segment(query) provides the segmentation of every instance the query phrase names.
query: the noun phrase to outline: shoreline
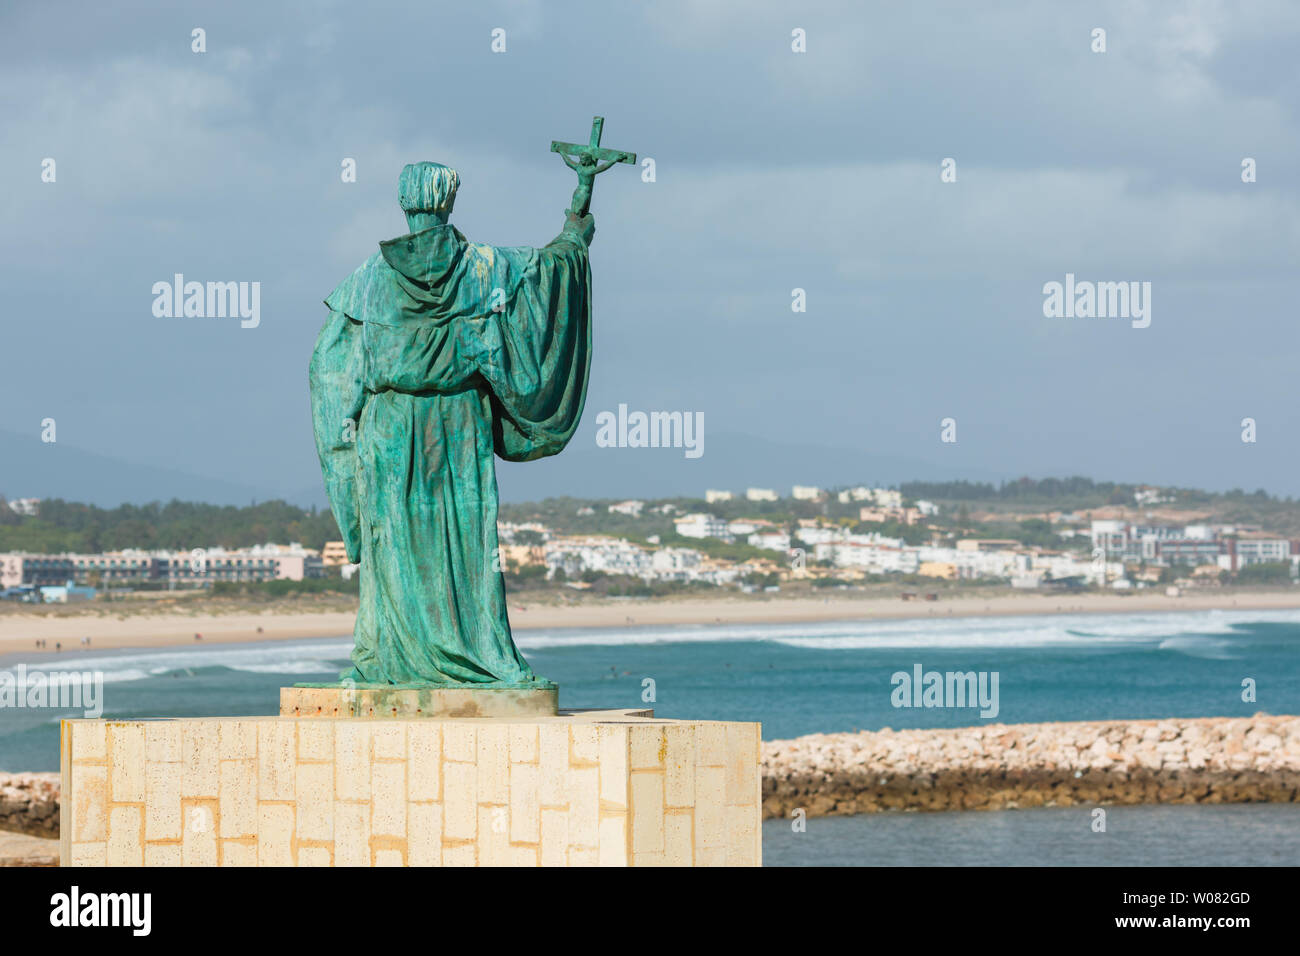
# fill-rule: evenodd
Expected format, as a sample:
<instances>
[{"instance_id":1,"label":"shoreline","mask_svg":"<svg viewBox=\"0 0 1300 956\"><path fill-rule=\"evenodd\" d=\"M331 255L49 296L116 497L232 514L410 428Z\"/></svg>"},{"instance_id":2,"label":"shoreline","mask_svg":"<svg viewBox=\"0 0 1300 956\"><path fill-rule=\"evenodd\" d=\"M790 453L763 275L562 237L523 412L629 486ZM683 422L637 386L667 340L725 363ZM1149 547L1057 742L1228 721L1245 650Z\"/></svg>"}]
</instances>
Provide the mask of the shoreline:
<instances>
[{"instance_id":1,"label":"shoreline","mask_svg":"<svg viewBox=\"0 0 1300 956\"><path fill-rule=\"evenodd\" d=\"M511 627L516 630L666 626L697 626L772 623L776 624L1070 614L1155 613L1218 610L1300 610L1300 592L1282 591L1194 593L1173 598L1155 594L1014 594L945 596L934 602L878 596L707 598L676 600L615 600L569 605L523 604L527 597L515 597L509 604ZM265 608L244 604L187 613L172 611L153 613L136 606L123 615L100 606L85 613L0 613L0 655L33 650L38 639L48 642L47 653L62 642L64 652L104 649L147 648L198 644L193 635L202 633L202 643L230 643L352 636L356 610L301 610L277 605ZM90 648L79 643L84 636L92 640Z\"/></svg>"}]
</instances>

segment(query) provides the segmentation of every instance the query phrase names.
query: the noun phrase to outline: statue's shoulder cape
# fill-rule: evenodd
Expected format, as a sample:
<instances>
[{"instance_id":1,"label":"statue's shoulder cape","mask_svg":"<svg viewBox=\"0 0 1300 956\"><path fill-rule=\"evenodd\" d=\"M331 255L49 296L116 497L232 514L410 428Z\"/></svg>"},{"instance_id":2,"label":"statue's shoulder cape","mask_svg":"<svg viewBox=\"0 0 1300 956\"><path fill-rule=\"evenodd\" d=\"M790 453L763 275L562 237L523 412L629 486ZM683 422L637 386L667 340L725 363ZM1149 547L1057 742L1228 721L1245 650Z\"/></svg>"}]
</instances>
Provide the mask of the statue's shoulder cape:
<instances>
[{"instance_id":1,"label":"statue's shoulder cape","mask_svg":"<svg viewBox=\"0 0 1300 956\"><path fill-rule=\"evenodd\" d=\"M453 225L445 224L382 242L380 248L326 297L325 305L359 322L389 325L436 323L458 317L481 315L485 309L512 299L525 276L536 269L536 249L499 247L469 242Z\"/></svg>"}]
</instances>

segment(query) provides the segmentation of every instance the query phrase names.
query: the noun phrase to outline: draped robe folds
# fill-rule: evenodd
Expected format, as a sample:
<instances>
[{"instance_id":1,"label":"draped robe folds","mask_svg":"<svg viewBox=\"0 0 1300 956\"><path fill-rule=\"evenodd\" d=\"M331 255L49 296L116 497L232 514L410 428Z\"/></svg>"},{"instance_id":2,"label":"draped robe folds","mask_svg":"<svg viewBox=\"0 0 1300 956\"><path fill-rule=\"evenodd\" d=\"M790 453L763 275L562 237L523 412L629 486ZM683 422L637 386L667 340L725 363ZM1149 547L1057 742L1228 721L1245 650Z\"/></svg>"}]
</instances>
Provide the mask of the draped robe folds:
<instances>
[{"instance_id":1,"label":"draped robe folds","mask_svg":"<svg viewBox=\"0 0 1300 956\"><path fill-rule=\"evenodd\" d=\"M471 243L453 226L445 224L387 241L325 300L330 313L317 341L309 372L314 432L328 496L350 561L360 564L360 599L351 669L340 678L366 684L538 687L553 685L534 674L513 642L506 609L497 533L498 496L493 455L520 462L559 453L572 436L583 410L591 358L590 275L587 246L571 224L543 249L495 247Z\"/></svg>"}]
</instances>

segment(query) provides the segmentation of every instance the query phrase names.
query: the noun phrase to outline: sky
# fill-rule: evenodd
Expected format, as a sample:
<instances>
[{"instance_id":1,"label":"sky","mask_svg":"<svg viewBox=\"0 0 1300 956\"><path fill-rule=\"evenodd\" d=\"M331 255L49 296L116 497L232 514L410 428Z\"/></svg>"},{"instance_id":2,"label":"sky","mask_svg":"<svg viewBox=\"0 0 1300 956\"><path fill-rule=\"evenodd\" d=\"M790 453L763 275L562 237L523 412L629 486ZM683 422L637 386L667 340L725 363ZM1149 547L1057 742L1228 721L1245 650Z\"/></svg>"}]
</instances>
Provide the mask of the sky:
<instances>
[{"instance_id":1,"label":"sky","mask_svg":"<svg viewBox=\"0 0 1300 956\"><path fill-rule=\"evenodd\" d=\"M12 2L0 9L0 290L0 493L93 500L324 500L311 433L306 370L328 293L384 241L407 231L395 195L402 164L429 159L456 167L462 180L452 221L475 242L541 246L559 232L575 177L548 148L551 140L585 141L593 114L605 116L604 144L654 160L653 181L641 167L618 166L596 180L592 255L595 343L586 414L568 450L550 461L498 466L503 497L673 495L724 487L1066 476L1300 495L1295 262L1300 254L1300 4L1195 2L657 3L126 3L107 5ZM153 285L178 273L190 280L260 282L260 320L155 317ZM595 417L620 406L703 415L704 451L599 447ZM1044 315L1044 285L1075 280L1150 283L1150 322ZM192 51L194 28L205 30L206 53ZM793 289L803 289L807 311L792 311ZM1243 182L1243 160L1254 159L1255 182Z\"/></svg>"}]
</instances>

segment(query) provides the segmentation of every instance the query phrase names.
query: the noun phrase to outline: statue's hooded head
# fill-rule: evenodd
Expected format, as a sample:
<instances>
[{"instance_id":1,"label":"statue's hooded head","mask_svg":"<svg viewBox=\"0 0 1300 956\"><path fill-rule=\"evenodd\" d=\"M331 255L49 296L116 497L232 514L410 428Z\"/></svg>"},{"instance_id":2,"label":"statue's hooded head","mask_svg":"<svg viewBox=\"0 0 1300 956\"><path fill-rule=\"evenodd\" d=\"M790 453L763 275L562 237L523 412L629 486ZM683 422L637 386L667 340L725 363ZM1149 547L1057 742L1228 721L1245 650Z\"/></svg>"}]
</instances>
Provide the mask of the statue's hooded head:
<instances>
[{"instance_id":1,"label":"statue's hooded head","mask_svg":"<svg viewBox=\"0 0 1300 956\"><path fill-rule=\"evenodd\" d=\"M399 204L407 216L408 222L414 226L417 220L421 222L434 218L445 223L453 208L460 177L455 169L433 162L421 162L405 165L399 179Z\"/></svg>"}]
</instances>

